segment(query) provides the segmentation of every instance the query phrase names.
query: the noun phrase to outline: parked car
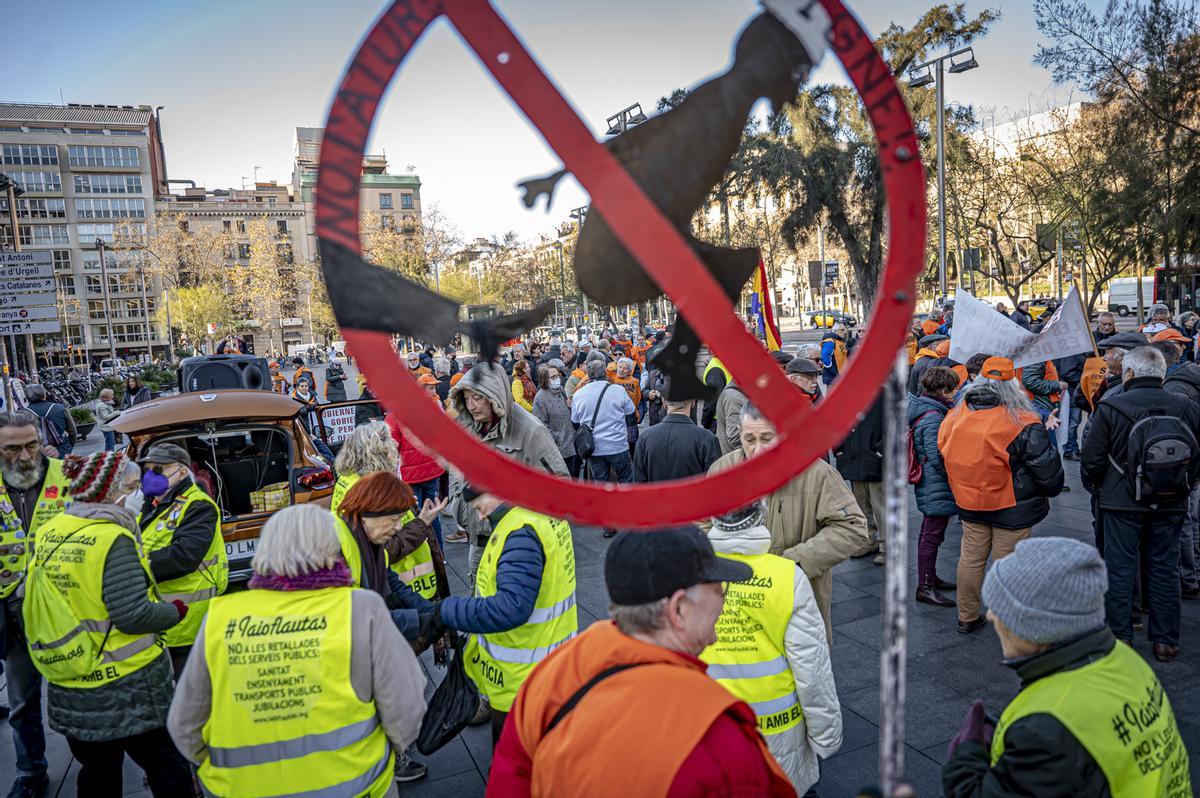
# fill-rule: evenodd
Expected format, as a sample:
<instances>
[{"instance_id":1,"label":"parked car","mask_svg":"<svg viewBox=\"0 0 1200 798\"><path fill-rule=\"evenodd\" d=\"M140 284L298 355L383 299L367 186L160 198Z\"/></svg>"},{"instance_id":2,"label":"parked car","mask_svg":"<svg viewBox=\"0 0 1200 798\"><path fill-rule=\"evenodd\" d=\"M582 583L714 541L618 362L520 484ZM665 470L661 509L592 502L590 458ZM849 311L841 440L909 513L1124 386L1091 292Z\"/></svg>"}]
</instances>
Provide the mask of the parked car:
<instances>
[{"instance_id":1,"label":"parked car","mask_svg":"<svg viewBox=\"0 0 1200 798\"><path fill-rule=\"evenodd\" d=\"M126 366L125 362L120 358L105 358L100 361L98 372L101 376L109 376L119 374Z\"/></svg>"},{"instance_id":2,"label":"parked car","mask_svg":"<svg viewBox=\"0 0 1200 798\"><path fill-rule=\"evenodd\" d=\"M812 311L807 314L810 322L811 326L818 328L830 328L836 323L842 323L849 327L857 324L857 320L852 316L836 310L828 311Z\"/></svg>"},{"instance_id":3,"label":"parked car","mask_svg":"<svg viewBox=\"0 0 1200 798\"><path fill-rule=\"evenodd\" d=\"M232 389L179 394L155 399L126 410L112 421L112 427L129 438L127 454L136 459L155 443L172 442L185 448L192 457L194 479L214 498L222 514L221 527L229 560L231 581L247 580L261 527L273 511L256 510L250 494L277 483L286 486L286 504L329 501L335 480L332 462L321 455L309 430L316 426L318 439L336 450L357 424L383 416L378 404L369 400L323 405L310 413L294 399L268 391Z\"/></svg>"}]
</instances>

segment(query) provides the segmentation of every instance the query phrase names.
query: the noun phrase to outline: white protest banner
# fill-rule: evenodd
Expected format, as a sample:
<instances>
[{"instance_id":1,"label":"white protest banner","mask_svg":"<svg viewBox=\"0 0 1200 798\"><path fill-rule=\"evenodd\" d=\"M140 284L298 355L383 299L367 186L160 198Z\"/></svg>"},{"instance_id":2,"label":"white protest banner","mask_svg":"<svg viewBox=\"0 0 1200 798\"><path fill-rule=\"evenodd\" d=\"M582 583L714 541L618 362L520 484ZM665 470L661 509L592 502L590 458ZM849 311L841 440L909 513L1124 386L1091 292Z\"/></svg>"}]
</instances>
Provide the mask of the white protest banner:
<instances>
[{"instance_id":1,"label":"white protest banner","mask_svg":"<svg viewBox=\"0 0 1200 798\"><path fill-rule=\"evenodd\" d=\"M354 431L355 426L357 406L353 405L324 409L320 413L321 423L325 430L330 445L341 443Z\"/></svg>"},{"instance_id":2,"label":"white protest banner","mask_svg":"<svg viewBox=\"0 0 1200 798\"><path fill-rule=\"evenodd\" d=\"M1061 395L1059 408L1057 411L1059 421L1059 425L1055 431L1057 442L1057 447L1060 452L1064 451L1065 446L1069 436L1070 421L1069 417L1070 415L1069 411L1071 398L1069 390L1064 390Z\"/></svg>"},{"instance_id":3,"label":"white protest banner","mask_svg":"<svg viewBox=\"0 0 1200 798\"><path fill-rule=\"evenodd\" d=\"M1041 331L1032 343L1022 349L1013 359L1016 367L1093 351L1093 346L1087 317L1080 296L1073 285L1068 294L1050 319L1045 322Z\"/></svg>"},{"instance_id":4,"label":"white protest banner","mask_svg":"<svg viewBox=\"0 0 1200 798\"><path fill-rule=\"evenodd\" d=\"M975 354L984 354L1011 358L1018 367L1086 352L1093 349L1086 315L1077 290L1073 287L1052 317L1045 323L1041 332L1036 334L1026 330L960 288L956 292L950 352L948 357L960 363L965 363Z\"/></svg>"}]
</instances>

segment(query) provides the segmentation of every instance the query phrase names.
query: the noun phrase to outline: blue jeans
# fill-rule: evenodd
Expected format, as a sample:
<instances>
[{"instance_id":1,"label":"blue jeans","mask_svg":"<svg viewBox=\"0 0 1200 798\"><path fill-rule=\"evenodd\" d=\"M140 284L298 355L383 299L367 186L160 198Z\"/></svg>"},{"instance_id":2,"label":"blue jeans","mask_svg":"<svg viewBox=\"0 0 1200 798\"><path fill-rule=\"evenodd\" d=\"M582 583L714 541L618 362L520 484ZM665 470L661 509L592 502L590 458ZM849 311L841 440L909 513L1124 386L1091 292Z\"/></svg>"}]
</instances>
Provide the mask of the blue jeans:
<instances>
[{"instance_id":1,"label":"blue jeans","mask_svg":"<svg viewBox=\"0 0 1200 798\"><path fill-rule=\"evenodd\" d=\"M104 439L104 451L113 451L115 448L115 442L116 438L115 431L111 430L107 430L102 432Z\"/></svg>"},{"instance_id":2,"label":"blue jeans","mask_svg":"<svg viewBox=\"0 0 1200 798\"><path fill-rule=\"evenodd\" d=\"M9 723L12 728L18 775L33 775L47 772L48 764L45 754L46 746L42 715L42 679L32 662L19 617L19 607L5 598L0 601L0 613L4 614L3 622L7 648L4 663L4 674L6 679L8 699L11 708Z\"/></svg>"},{"instance_id":3,"label":"blue jeans","mask_svg":"<svg viewBox=\"0 0 1200 798\"><path fill-rule=\"evenodd\" d=\"M1063 449L1063 454L1079 454L1078 437L1078 429L1082 419L1082 408L1076 406L1072 403L1069 412L1069 422L1068 437Z\"/></svg>"},{"instance_id":4,"label":"blue jeans","mask_svg":"<svg viewBox=\"0 0 1200 798\"><path fill-rule=\"evenodd\" d=\"M619 483L631 483L633 478L633 469L631 455L626 451L608 455L594 455L588 460L592 481L603 482L611 481Z\"/></svg>"},{"instance_id":5,"label":"blue jeans","mask_svg":"<svg viewBox=\"0 0 1200 798\"><path fill-rule=\"evenodd\" d=\"M417 502L418 514L426 499L430 499L436 503L439 498L439 486L440 476L423 482L410 484ZM439 547L443 548L442 529L439 517L435 517L431 525L434 531Z\"/></svg>"}]
</instances>

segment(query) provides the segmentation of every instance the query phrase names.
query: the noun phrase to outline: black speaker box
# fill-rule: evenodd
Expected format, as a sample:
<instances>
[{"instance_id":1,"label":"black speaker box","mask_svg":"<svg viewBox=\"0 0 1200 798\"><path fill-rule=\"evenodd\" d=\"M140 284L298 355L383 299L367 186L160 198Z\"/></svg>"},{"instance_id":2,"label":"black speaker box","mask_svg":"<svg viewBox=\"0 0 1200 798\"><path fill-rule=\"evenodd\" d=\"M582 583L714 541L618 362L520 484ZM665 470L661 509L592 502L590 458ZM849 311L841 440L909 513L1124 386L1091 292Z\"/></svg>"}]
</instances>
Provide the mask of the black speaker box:
<instances>
[{"instance_id":1,"label":"black speaker box","mask_svg":"<svg viewBox=\"0 0 1200 798\"><path fill-rule=\"evenodd\" d=\"M237 354L214 355L190 357L182 360L179 368L180 392L194 392L215 389L241 388L271 391L272 387L271 376L266 358Z\"/></svg>"}]
</instances>

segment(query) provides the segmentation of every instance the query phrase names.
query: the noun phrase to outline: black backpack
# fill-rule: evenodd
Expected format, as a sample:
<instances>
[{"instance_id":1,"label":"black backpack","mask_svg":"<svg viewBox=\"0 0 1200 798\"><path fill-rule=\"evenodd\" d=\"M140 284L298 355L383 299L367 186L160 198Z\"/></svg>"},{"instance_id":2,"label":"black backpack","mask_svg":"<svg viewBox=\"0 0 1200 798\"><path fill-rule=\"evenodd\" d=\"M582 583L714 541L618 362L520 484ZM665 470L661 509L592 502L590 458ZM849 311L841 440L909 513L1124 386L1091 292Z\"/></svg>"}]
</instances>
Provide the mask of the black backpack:
<instances>
[{"instance_id":1,"label":"black backpack","mask_svg":"<svg viewBox=\"0 0 1200 798\"><path fill-rule=\"evenodd\" d=\"M1180 418L1157 409L1134 422L1127 438L1126 462L1123 468L1110 454L1109 459L1113 466L1130 480L1135 501L1147 505L1154 506L1162 502L1187 498L1191 487L1191 464L1197 452L1196 437Z\"/></svg>"}]
</instances>

